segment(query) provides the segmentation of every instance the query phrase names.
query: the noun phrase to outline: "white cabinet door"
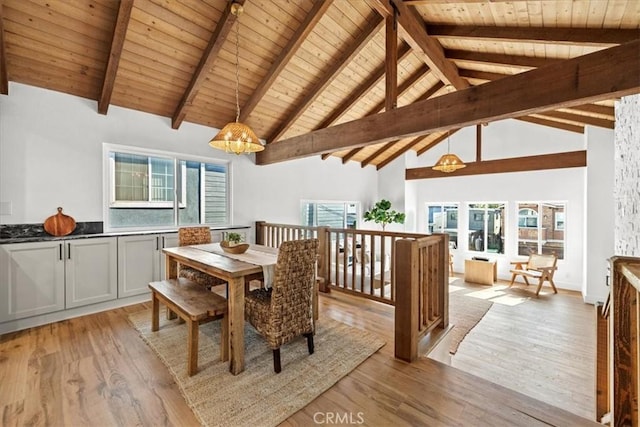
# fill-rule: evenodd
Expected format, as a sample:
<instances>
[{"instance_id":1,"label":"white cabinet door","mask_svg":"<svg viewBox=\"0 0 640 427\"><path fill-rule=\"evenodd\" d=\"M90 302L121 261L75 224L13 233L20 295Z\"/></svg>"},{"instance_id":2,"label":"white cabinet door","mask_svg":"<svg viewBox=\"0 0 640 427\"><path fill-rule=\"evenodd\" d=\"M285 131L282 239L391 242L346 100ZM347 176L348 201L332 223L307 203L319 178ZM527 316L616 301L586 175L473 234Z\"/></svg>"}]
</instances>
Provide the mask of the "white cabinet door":
<instances>
[{"instance_id":1,"label":"white cabinet door","mask_svg":"<svg viewBox=\"0 0 640 427\"><path fill-rule=\"evenodd\" d=\"M160 276L160 266L161 240L160 236L156 234L150 235L135 235L118 237L118 297L122 298L149 292L148 286L149 282L159 280Z\"/></svg>"},{"instance_id":2,"label":"white cabinet door","mask_svg":"<svg viewBox=\"0 0 640 427\"><path fill-rule=\"evenodd\" d=\"M161 235L161 242L162 248L179 247L179 237L178 233L167 233ZM166 257L162 252L160 255L160 277L166 280Z\"/></svg>"},{"instance_id":3,"label":"white cabinet door","mask_svg":"<svg viewBox=\"0 0 640 427\"><path fill-rule=\"evenodd\" d=\"M65 241L65 267L66 289L66 308L70 308L117 299L117 239L112 237L94 238Z\"/></svg>"},{"instance_id":4,"label":"white cabinet door","mask_svg":"<svg viewBox=\"0 0 640 427\"><path fill-rule=\"evenodd\" d=\"M0 322L28 317L63 310L65 300L64 267L64 245L63 241L53 242L21 243L0 245Z\"/></svg>"}]
</instances>

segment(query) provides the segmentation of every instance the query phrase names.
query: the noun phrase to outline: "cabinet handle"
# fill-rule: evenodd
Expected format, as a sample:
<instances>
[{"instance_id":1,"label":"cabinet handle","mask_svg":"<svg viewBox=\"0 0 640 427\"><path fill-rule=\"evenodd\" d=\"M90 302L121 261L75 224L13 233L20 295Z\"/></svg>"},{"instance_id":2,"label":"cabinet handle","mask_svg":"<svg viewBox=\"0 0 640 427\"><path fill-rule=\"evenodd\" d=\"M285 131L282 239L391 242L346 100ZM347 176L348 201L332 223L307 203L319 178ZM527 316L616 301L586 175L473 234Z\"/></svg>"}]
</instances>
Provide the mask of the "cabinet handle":
<instances>
[{"instance_id":1,"label":"cabinet handle","mask_svg":"<svg viewBox=\"0 0 640 427\"><path fill-rule=\"evenodd\" d=\"M63 261L63 245L61 242L59 245L59 260Z\"/></svg>"},{"instance_id":2,"label":"cabinet handle","mask_svg":"<svg viewBox=\"0 0 640 427\"><path fill-rule=\"evenodd\" d=\"M70 243L67 243L67 259L71 259Z\"/></svg>"},{"instance_id":3,"label":"cabinet handle","mask_svg":"<svg viewBox=\"0 0 640 427\"><path fill-rule=\"evenodd\" d=\"M165 242L166 244L165 239L165 238L166 237L162 236L162 248L166 247L165 246Z\"/></svg>"}]
</instances>

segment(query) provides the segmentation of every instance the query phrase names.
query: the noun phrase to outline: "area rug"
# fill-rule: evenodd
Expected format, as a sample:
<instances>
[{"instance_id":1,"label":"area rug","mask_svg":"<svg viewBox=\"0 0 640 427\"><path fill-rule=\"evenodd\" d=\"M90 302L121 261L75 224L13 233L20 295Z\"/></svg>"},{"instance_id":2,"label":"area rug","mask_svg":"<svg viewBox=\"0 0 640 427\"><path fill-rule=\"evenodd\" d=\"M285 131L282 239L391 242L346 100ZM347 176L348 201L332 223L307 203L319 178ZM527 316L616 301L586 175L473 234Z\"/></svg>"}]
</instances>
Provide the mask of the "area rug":
<instances>
[{"instance_id":1,"label":"area rug","mask_svg":"<svg viewBox=\"0 0 640 427\"><path fill-rule=\"evenodd\" d=\"M245 328L245 371L235 377L229 373L228 364L219 361L220 322L215 321L200 326L198 373L190 378L186 373L186 324L160 316L160 331L150 332L150 310L145 310L130 315L129 320L169 369L187 402L203 426L273 426L277 425L302 408L341 379L385 344L383 340L373 334L324 317L318 321L314 338L315 350L313 355L308 354L306 340L303 336L281 347L282 373L274 374L272 353L265 341L249 324Z\"/></svg>"},{"instance_id":2,"label":"area rug","mask_svg":"<svg viewBox=\"0 0 640 427\"><path fill-rule=\"evenodd\" d=\"M493 303L487 300L466 296L462 293L458 291L449 293L449 323L455 326L449 333L450 337L450 342L449 353L453 355L457 352L459 346L465 337L485 315L491 307Z\"/></svg>"}]
</instances>

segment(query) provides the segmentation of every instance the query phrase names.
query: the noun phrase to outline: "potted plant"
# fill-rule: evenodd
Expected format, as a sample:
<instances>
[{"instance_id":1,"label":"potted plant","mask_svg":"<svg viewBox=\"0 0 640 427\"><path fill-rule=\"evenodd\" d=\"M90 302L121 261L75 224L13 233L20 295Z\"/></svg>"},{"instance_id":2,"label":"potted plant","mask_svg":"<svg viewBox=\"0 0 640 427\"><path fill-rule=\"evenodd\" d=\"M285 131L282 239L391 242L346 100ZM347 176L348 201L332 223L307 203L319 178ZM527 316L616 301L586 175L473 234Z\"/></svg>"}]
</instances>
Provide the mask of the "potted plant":
<instances>
[{"instance_id":1,"label":"potted plant","mask_svg":"<svg viewBox=\"0 0 640 427\"><path fill-rule=\"evenodd\" d=\"M391 202L387 200L383 199L378 202L369 210L365 212L363 217L365 221L373 221L382 225L383 232L387 224L392 223L398 223L403 224L405 219L405 214L391 209Z\"/></svg>"},{"instance_id":2,"label":"potted plant","mask_svg":"<svg viewBox=\"0 0 640 427\"><path fill-rule=\"evenodd\" d=\"M241 243L243 239L241 234L233 232L228 232L230 233L226 233L226 239L224 239L228 242L228 246L233 246L237 245Z\"/></svg>"}]
</instances>

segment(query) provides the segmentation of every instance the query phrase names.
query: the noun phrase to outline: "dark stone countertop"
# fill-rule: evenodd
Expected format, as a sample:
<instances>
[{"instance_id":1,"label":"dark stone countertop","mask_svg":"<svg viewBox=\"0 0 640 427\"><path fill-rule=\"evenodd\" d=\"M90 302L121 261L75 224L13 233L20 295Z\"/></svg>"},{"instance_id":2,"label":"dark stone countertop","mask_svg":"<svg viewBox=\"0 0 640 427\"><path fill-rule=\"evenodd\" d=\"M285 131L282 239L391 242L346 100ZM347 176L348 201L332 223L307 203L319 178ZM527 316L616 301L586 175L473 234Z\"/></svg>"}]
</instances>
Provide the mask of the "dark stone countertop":
<instances>
[{"instance_id":1,"label":"dark stone countertop","mask_svg":"<svg viewBox=\"0 0 640 427\"><path fill-rule=\"evenodd\" d=\"M178 232L177 228L145 230L131 231L133 230L119 231L103 232L103 222L78 222L75 229L71 234L64 236L54 236L50 235L44 231L43 224L22 224L0 225L0 244L6 244L36 242L55 241L92 238L107 237L113 237L135 235L174 233ZM243 229L250 229L250 226L239 226L232 225L228 226L213 226L209 228L212 230Z\"/></svg>"}]
</instances>

